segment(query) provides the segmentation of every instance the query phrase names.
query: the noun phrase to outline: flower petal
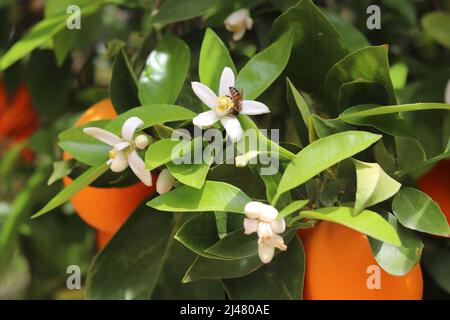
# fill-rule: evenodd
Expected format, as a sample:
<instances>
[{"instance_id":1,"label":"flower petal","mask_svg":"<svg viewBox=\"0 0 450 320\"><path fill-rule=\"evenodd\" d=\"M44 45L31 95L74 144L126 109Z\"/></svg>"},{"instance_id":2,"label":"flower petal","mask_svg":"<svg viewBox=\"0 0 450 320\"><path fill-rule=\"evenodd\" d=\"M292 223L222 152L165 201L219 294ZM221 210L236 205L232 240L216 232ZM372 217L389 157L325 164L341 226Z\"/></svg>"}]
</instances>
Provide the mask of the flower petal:
<instances>
[{"instance_id":1,"label":"flower petal","mask_svg":"<svg viewBox=\"0 0 450 320\"><path fill-rule=\"evenodd\" d=\"M257 231L258 225L258 221L254 219L250 219L246 218L244 220L244 233L247 235L251 234Z\"/></svg>"},{"instance_id":2,"label":"flower petal","mask_svg":"<svg viewBox=\"0 0 450 320\"><path fill-rule=\"evenodd\" d=\"M249 100L243 100L242 103L242 109L240 112L241 114L252 115L258 115L268 113L270 113L270 109L263 103L257 101Z\"/></svg>"},{"instance_id":3,"label":"flower petal","mask_svg":"<svg viewBox=\"0 0 450 320\"><path fill-rule=\"evenodd\" d=\"M445 103L450 104L450 80L449 80L446 87L445 98Z\"/></svg>"},{"instance_id":4,"label":"flower petal","mask_svg":"<svg viewBox=\"0 0 450 320\"><path fill-rule=\"evenodd\" d=\"M131 145L131 143L127 141L124 141L119 143L114 146L114 150L119 151L121 151L127 148Z\"/></svg>"},{"instance_id":5,"label":"flower petal","mask_svg":"<svg viewBox=\"0 0 450 320\"><path fill-rule=\"evenodd\" d=\"M239 30L234 32L232 37L233 41L236 41L234 42L241 40L244 36L246 32L246 28L242 27Z\"/></svg>"},{"instance_id":6,"label":"flower petal","mask_svg":"<svg viewBox=\"0 0 450 320\"><path fill-rule=\"evenodd\" d=\"M259 218L262 221L268 222L269 223L274 221L278 215L278 210L275 208L271 206L266 204L262 204L261 214Z\"/></svg>"},{"instance_id":7,"label":"flower petal","mask_svg":"<svg viewBox=\"0 0 450 320\"><path fill-rule=\"evenodd\" d=\"M266 222L259 222L257 228L257 233L260 240L263 241L270 239L274 236L271 224Z\"/></svg>"},{"instance_id":8,"label":"flower petal","mask_svg":"<svg viewBox=\"0 0 450 320\"><path fill-rule=\"evenodd\" d=\"M121 172L128 168L128 161L123 152L119 152L112 160L110 169L114 172Z\"/></svg>"},{"instance_id":9,"label":"flower petal","mask_svg":"<svg viewBox=\"0 0 450 320\"><path fill-rule=\"evenodd\" d=\"M100 128L94 127L88 127L83 129L83 132L111 146L114 146L119 143L123 141L121 138L110 132Z\"/></svg>"},{"instance_id":10,"label":"flower petal","mask_svg":"<svg viewBox=\"0 0 450 320\"><path fill-rule=\"evenodd\" d=\"M220 80L219 91L219 96L221 96L230 95L230 91L229 88L235 86L235 76L231 68L227 67L225 67L222 72Z\"/></svg>"},{"instance_id":11,"label":"flower petal","mask_svg":"<svg viewBox=\"0 0 450 320\"><path fill-rule=\"evenodd\" d=\"M251 201L245 205L244 210L246 217L250 219L259 219L261 212L263 204L263 203L255 201Z\"/></svg>"},{"instance_id":12,"label":"flower petal","mask_svg":"<svg viewBox=\"0 0 450 320\"><path fill-rule=\"evenodd\" d=\"M134 134L137 128L138 128L144 124L142 120L140 118L136 117L129 117L124 123L122 127L122 138L130 142L132 141Z\"/></svg>"},{"instance_id":13,"label":"flower petal","mask_svg":"<svg viewBox=\"0 0 450 320\"><path fill-rule=\"evenodd\" d=\"M134 173L144 184L148 186L152 186L152 180L151 173L145 169L145 165L143 160L140 157L136 151L137 150L133 150L129 153L128 158L128 162L131 168Z\"/></svg>"},{"instance_id":14,"label":"flower petal","mask_svg":"<svg viewBox=\"0 0 450 320\"><path fill-rule=\"evenodd\" d=\"M193 119L193 124L201 128L209 127L215 123L219 120L219 116L218 116L216 111L214 110L210 110L199 114L195 117Z\"/></svg>"},{"instance_id":15,"label":"flower petal","mask_svg":"<svg viewBox=\"0 0 450 320\"><path fill-rule=\"evenodd\" d=\"M160 173L157 180L156 185L156 189L159 194L161 194L166 193L172 189L176 180L175 179L172 175L168 169L163 169Z\"/></svg>"},{"instance_id":16,"label":"flower petal","mask_svg":"<svg viewBox=\"0 0 450 320\"><path fill-rule=\"evenodd\" d=\"M203 84L199 82L191 82L191 85L194 92L201 101L211 109L215 109L217 106L217 97L216 95L210 88Z\"/></svg>"},{"instance_id":17,"label":"flower petal","mask_svg":"<svg viewBox=\"0 0 450 320\"><path fill-rule=\"evenodd\" d=\"M248 15L245 19L245 21L247 29L252 29L253 25L253 21L254 22L252 18L249 16Z\"/></svg>"},{"instance_id":18,"label":"flower petal","mask_svg":"<svg viewBox=\"0 0 450 320\"><path fill-rule=\"evenodd\" d=\"M273 259L275 251L275 248L264 243L258 243L258 254L261 261L266 264L270 262Z\"/></svg>"},{"instance_id":19,"label":"flower petal","mask_svg":"<svg viewBox=\"0 0 450 320\"><path fill-rule=\"evenodd\" d=\"M239 121L235 116L231 115L229 116L225 116L220 118L220 120L226 131L228 135L233 143L237 142L241 139L243 135L243 131Z\"/></svg>"},{"instance_id":20,"label":"flower petal","mask_svg":"<svg viewBox=\"0 0 450 320\"><path fill-rule=\"evenodd\" d=\"M280 235L274 234L271 238L263 242L267 245L270 246L277 248L282 251L286 251L287 250L287 246L285 245L284 240Z\"/></svg>"},{"instance_id":21,"label":"flower petal","mask_svg":"<svg viewBox=\"0 0 450 320\"><path fill-rule=\"evenodd\" d=\"M286 230L286 226L285 221L284 219L279 219L281 220L278 220L271 222L271 226L274 233L281 234Z\"/></svg>"}]
</instances>

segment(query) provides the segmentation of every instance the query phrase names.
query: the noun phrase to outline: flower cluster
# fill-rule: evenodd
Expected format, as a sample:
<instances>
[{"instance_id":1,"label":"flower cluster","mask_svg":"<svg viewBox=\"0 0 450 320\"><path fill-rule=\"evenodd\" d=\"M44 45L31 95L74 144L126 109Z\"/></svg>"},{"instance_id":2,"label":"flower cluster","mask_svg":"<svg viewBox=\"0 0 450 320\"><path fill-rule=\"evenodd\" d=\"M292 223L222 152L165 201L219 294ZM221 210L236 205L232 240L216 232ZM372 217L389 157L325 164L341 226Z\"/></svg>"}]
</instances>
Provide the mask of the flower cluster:
<instances>
[{"instance_id":1,"label":"flower cluster","mask_svg":"<svg viewBox=\"0 0 450 320\"><path fill-rule=\"evenodd\" d=\"M273 207L260 202L249 202L244 209L246 217L244 220L244 232L248 235L256 232L258 236L258 255L263 263L268 263L273 259L276 247L284 252L287 248L281 235L286 229L285 219L277 219L278 211Z\"/></svg>"}]
</instances>

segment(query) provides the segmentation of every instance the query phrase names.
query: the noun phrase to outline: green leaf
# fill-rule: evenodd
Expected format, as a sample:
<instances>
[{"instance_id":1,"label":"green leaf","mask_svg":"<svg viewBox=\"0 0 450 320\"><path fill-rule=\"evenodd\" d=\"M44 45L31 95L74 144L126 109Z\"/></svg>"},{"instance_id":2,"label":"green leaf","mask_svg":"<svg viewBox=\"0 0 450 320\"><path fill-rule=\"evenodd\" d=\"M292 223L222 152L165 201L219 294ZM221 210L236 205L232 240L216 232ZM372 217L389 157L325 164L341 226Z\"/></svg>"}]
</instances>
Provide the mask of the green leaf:
<instances>
[{"instance_id":1,"label":"green leaf","mask_svg":"<svg viewBox=\"0 0 450 320\"><path fill-rule=\"evenodd\" d=\"M184 143L178 140L166 139L162 139L151 144L148 148L146 152L145 159L145 165L147 170L153 170L160 166L165 164L169 162L175 158L178 154L177 150L184 150Z\"/></svg>"},{"instance_id":2,"label":"green leaf","mask_svg":"<svg viewBox=\"0 0 450 320\"><path fill-rule=\"evenodd\" d=\"M366 208L386 200L392 197L400 190L401 184L384 172L382 168L376 163L369 163L360 161L353 159L356 168L357 184L356 199L354 209L354 215L358 214Z\"/></svg>"},{"instance_id":3,"label":"green leaf","mask_svg":"<svg viewBox=\"0 0 450 320\"><path fill-rule=\"evenodd\" d=\"M404 62L397 62L397 63L391 66L390 69L390 75L392 80L393 86L395 90L400 90L404 89L407 82L408 72L408 65Z\"/></svg>"},{"instance_id":4,"label":"green leaf","mask_svg":"<svg viewBox=\"0 0 450 320\"><path fill-rule=\"evenodd\" d=\"M292 29L294 37L292 58L287 69L289 78L292 80L296 87L303 91L310 92L316 95L321 95L324 91L324 80L328 71L334 64L345 56L348 52L345 41L329 20L315 5L312 0L302 0L295 6L288 10L276 19L272 27L271 36L276 39L286 32Z\"/></svg>"},{"instance_id":5,"label":"green leaf","mask_svg":"<svg viewBox=\"0 0 450 320\"><path fill-rule=\"evenodd\" d=\"M215 158L211 157L198 164L176 164L172 162L167 163L167 167L172 175L176 178L176 180L188 186L199 189L203 187L204 184L211 165L214 159Z\"/></svg>"},{"instance_id":6,"label":"green leaf","mask_svg":"<svg viewBox=\"0 0 450 320\"><path fill-rule=\"evenodd\" d=\"M103 299L160 299L164 298L195 299L220 299L223 295L216 282L201 282L187 285L180 283L183 273L195 256L172 238L183 221L183 217L179 215L162 215L146 207L139 207L114 237L95 259L88 274L87 285L87 298L96 300ZM130 262L132 262L133 269L130 273Z\"/></svg>"},{"instance_id":7,"label":"green leaf","mask_svg":"<svg viewBox=\"0 0 450 320\"><path fill-rule=\"evenodd\" d=\"M108 152L110 151L111 147L88 135L83 132L84 128L93 126L102 128L105 127L108 122L104 120L89 123L80 127L74 127L62 132L58 137L58 144L63 150L67 152L75 159L83 163L92 166L107 162L108 156Z\"/></svg>"},{"instance_id":8,"label":"green leaf","mask_svg":"<svg viewBox=\"0 0 450 320\"><path fill-rule=\"evenodd\" d=\"M104 163L98 166L94 167L87 170L50 200L42 209L32 216L32 218L36 218L50 211L59 206L67 201L73 196L83 189L88 186L104 173L108 170L108 164Z\"/></svg>"},{"instance_id":9,"label":"green leaf","mask_svg":"<svg viewBox=\"0 0 450 320\"><path fill-rule=\"evenodd\" d=\"M244 206L252 200L243 192L239 189L227 183L210 181L206 181L201 189L196 189L191 187L185 186L177 188L154 199L147 203L147 205L160 211L183 212L194 212L217 211L222 211L236 213L244 213Z\"/></svg>"},{"instance_id":10,"label":"green leaf","mask_svg":"<svg viewBox=\"0 0 450 320\"><path fill-rule=\"evenodd\" d=\"M14 44L0 59L0 70L4 70L25 56L38 47L44 44L65 27L68 15L64 13L41 21L34 26L22 39ZM80 8L84 17L93 13L99 9L101 4L99 1L95 1L95 2Z\"/></svg>"},{"instance_id":11,"label":"green leaf","mask_svg":"<svg viewBox=\"0 0 450 320\"><path fill-rule=\"evenodd\" d=\"M219 4L220 1L216 0L185 0L181 1L175 0L167 0L154 17L152 22L160 24L167 24L180 21L188 20L202 15L208 10Z\"/></svg>"},{"instance_id":12,"label":"green leaf","mask_svg":"<svg viewBox=\"0 0 450 320\"><path fill-rule=\"evenodd\" d=\"M112 72L110 86L110 96L113 104L118 113L122 113L129 109L140 105L138 97L138 82L124 48L121 49L116 57L112 67Z\"/></svg>"},{"instance_id":13,"label":"green leaf","mask_svg":"<svg viewBox=\"0 0 450 320\"><path fill-rule=\"evenodd\" d=\"M313 114L312 119L313 125L318 137L323 138L337 133L354 130L354 128L343 121L339 119L324 119L317 115Z\"/></svg>"},{"instance_id":14,"label":"green leaf","mask_svg":"<svg viewBox=\"0 0 450 320\"><path fill-rule=\"evenodd\" d=\"M50 185L66 176L70 175L72 171L73 164L73 160L63 160L61 161L57 161L53 162L53 171L49 179L48 180L47 184Z\"/></svg>"},{"instance_id":15,"label":"green leaf","mask_svg":"<svg viewBox=\"0 0 450 320\"><path fill-rule=\"evenodd\" d=\"M329 221L341 224L348 227L365 234L371 237L395 246L401 246L401 241L394 227L380 215L375 212L367 210L362 211L358 216L352 216L353 208L345 207L332 207L330 208L323 208L312 211L301 211L300 216L304 218L316 219Z\"/></svg>"},{"instance_id":16,"label":"green leaf","mask_svg":"<svg viewBox=\"0 0 450 320\"><path fill-rule=\"evenodd\" d=\"M382 106L369 108L366 106L355 106L344 111L339 117L341 119L345 121L351 121L354 119L362 118L370 116L376 116L389 114L396 113L417 111L432 110L450 110L450 105L442 103L416 103L414 104L406 104L400 105Z\"/></svg>"},{"instance_id":17,"label":"green leaf","mask_svg":"<svg viewBox=\"0 0 450 320\"><path fill-rule=\"evenodd\" d=\"M279 212L279 214L276 220L284 218L294 213L295 213L307 205L309 201L307 200L297 200L292 202L289 205L285 207Z\"/></svg>"},{"instance_id":18,"label":"green leaf","mask_svg":"<svg viewBox=\"0 0 450 320\"><path fill-rule=\"evenodd\" d=\"M159 103L172 104L176 101L186 79L190 61L190 53L189 48L184 41L169 34L167 34L150 54L146 62L146 65L140 76L138 85L140 102L144 105L148 104Z\"/></svg>"},{"instance_id":19,"label":"green leaf","mask_svg":"<svg viewBox=\"0 0 450 320\"><path fill-rule=\"evenodd\" d=\"M340 89L342 85L355 80L364 80L378 83L383 86L389 104L395 104L396 102L394 91L390 77L388 55L388 50L386 46L378 46L374 47L368 47L352 52L333 66L328 73L326 79L326 91L328 95L329 105L338 107L339 103L339 99ZM347 105L345 108L351 107Z\"/></svg>"},{"instance_id":20,"label":"green leaf","mask_svg":"<svg viewBox=\"0 0 450 320\"><path fill-rule=\"evenodd\" d=\"M292 45L292 32L287 32L268 47L251 58L239 73L236 79L236 87L242 92L245 99L251 100L255 99L263 93L278 77L285 68L290 56Z\"/></svg>"},{"instance_id":21,"label":"green leaf","mask_svg":"<svg viewBox=\"0 0 450 320\"><path fill-rule=\"evenodd\" d=\"M448 271L448 267L450 264L450 248L447 247L433 248L435 250L425 250L422 261L428 272L433 279L436 283L440 287L448 293L450 293L450 274Z\"/></svg>"},{"instance_id":22,"label":"green leaf","mask_svg":"<svg viewBox=\"0 0 450 320\"><path fill-rule=\"evenodd\" d=\"M177 240L187 248L199 255L213 259L222 259L205 251L219 241L216 225L216 220L213 213L204 213L206 214L196 215L191 218L182 225L175 235L175 239Z\"/></svg>"},{"instance_id":23,"label":"green leaf","mask_svg":"<svg viewBox=\"0 0 450 320\"><path fill-rule=\"evenodd\" d=\"M201 82L211 88L214 92L218 92L221 73L225 67L230 67L236 75L237 74L236 69L226 46L212 29L208 28L205 33L200 52L199 65L199 74ZM214 60L214 64L210 62Z\"/></svg>"},{"instance_id":24,"label":"green leaf","mask_svg":"<svg viewBox=\"0 0 450 320\"><path fill-rule=\"evenodd\" d=\"M398 247L369 238L369 240L375 259L385 271L393 275L402 276L409 272L420 261L422 250L424 246L421 240L411 231L399 224L396 218L392 214L388 214L388 221L396 230L400 238L402 245Z\"/></svg>"},{"instance_id":25,"label":"green leaf","mask_svg":"<svg viewBox=\"0 0 450 320\"><path fill-rule=\"evenodd\" d=\"M399 193L395 197L392 206L393 212L401 224L408 228L419 231L437 235L446 236L450 236L450 228L445 217L437 203L433 201L431 197L416 189L412 188L402 188Z\"/></svg>"},{"instance_id":26,"label":"green leaf","mask_svg":"<svg viewBox=\"0 0 450 320\"><path fill-rule=\"evenodd\" d=\"M422 25L425 31L429 34L440 44L450 49L450 35L447 30L450 30L450 14L446 12L439 11L435 11L427 14L422 17Z\"/></svg>"},{"instance_id":27,"label":"green leaf","mask_svg":"<svg viewBox=\"0 0 450 320\"><path fill-rule=\"evenodd\" d=\"M296 238L290 242L287 252L279 255L270 263L262 267L249 275L236 279L231 279L223 280L222 283L230 299L235 300L296 300L301 299L303 291L303 284L305 269L305 257L303 247L300 240Z\"/></svg>"},{"instance_id":28,"label":"green leaf","mask_svg":"<svg viewBox=\"0 0 450 320\"><path fill-rule=\"evenodd\" d=\"M337 163L362 151L380 139L380 135L359 131L349 131L338 133L315 141L306 147L297 154L296 158L291 161L285 171L278 187L277 194L278 196L304 183L318 174Z\"/></svg>"},{"instance_id":29,"label":"green leaf","mask_svg":"<svg viewBox=\"0 0 450 320\"><path fill-rule=\"evenodd\" d=\"M214 256L219 257L226 259L240 259L249 257L257 255L258 251L257 238L256 234L248 235L245 234L243 229L239 229L230 233L222 239L221 239L216 243L205 250L205 252Z\"/></svg>"},{"instance_id":30,"label":"green leaf","mask_svg":"<svg viewBox=\"0 0 450 320\"><path fill-rule=\"evenodd\" d=\"M290 112L290 115L294 124L297 135L303 146L306 146L309 142L309 137L308 133L309 125L309 121L311 114L310 107L299 91L295 87L289 79L287 79L287 83L288 91L287 89L288 100L288 104Z\"/></svg>"}]
</instances>

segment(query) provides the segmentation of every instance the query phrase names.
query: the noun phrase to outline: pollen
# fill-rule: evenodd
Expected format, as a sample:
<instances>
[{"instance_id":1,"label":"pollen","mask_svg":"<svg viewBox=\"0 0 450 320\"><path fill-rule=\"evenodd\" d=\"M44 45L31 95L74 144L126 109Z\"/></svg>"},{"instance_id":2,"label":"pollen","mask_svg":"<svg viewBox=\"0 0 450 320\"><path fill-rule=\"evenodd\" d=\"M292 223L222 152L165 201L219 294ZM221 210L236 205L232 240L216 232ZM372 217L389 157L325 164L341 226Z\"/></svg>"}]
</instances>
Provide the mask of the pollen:
<instances>
[{"instance_id":1,"label":"pollen","mask_svg":"<svg viewBox=\"0 0 450 320\"><path fill-rule=\"evenodd\" d=\"M234 103L232 99L228 96L222 96L217 98L217 102L218 104L216 108L218 112L228 112L234 109Z\"/></svg>"}]
</instances>

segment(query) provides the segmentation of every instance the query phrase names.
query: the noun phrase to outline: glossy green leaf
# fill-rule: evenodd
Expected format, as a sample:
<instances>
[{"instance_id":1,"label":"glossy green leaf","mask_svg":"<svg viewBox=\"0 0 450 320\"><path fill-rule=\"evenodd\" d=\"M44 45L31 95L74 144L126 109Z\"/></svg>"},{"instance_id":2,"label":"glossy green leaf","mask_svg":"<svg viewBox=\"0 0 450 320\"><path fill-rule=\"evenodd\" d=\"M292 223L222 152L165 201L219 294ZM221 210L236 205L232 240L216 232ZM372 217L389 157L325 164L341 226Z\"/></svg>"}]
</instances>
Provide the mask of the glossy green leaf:
<instances>
[{"instance_id":1,"label":"glossy green leaf","mask_svg":"<svg viewBox=\"0 0 450 320\"><path fill-rule=\"evenodd\" d=\"M297 212L308 204L309 201L307 200L297 200L292 202L287 206L285 207L280 211L278 216L277 219L281 219L286 217L292 214Z\"/></svg>"},{"instance_id":2,"label":"glossy green leaf","mask_svg":"<svg viewBox=\"0 0 450 320\"><path fill-rule=\"evenodd\" d=\"M369 163L360 161L353 159L356 168L357 184L356 199L354 209L354 213L355 215L367 208L384 201L392 197L400 190L401 184L384 172L378 163Z\"/></svg>"},{"instance_id":3,"label":"glossy green leaf","mask_svg":"<svg viewBox=\"0 0 450 320\"><path fill-rule=\"evenodd\" d=\"M207 176L209 170L214 158L210 157L211 158L206 159L199 164L176 164L172 162L167 163L167 167L171 173L176 179L178 181L185 185L195 188L199 189L203 186Z\"/></svg>"},{"instance_id":4,"label":"glossy green leaf","mask_svg":"<svg viewBox=\"0 0 450 320\"><path fill-rule=\"evenodd\" d=\"M330 221L336 223L338 223L367 235L371 237L395 246L401 246L401 241L394 227L380 215L378 213L368 210L364 210L358 216L353 216L353 208L345 207L332 207L330 208L323 208L312 211L302 211L300 215L301 217L306 218Z\"/></svg>"},{"instance_id":5,"label":"glossy green leaf","mask_svg":"<svg viewBox=\"0 0 450 320\"><path fill-rule=\"evenodd\" d=\"M287 69L289 78L293 81L294 85L302 91L311 92L316 95L321 95L324 91L324 80L328 71L334 64L345 56L348 52L345 41L330 21L316 6L311 0L302 0L295 6L288 10L275 20L272 27L271 34L272 38L277 38L286 32L292 29L294 36L292 58Z\"/></svg>"},{"instance_id":6,"label":"glossy green leaf","mask_svg":"<svg viewBox=\"0 0 450 320\"><path fill-rule=\"evenodd\" d=\"M192 253L174 240L173 236L184 220L181 215L162 215L146 207L139 207L103 250L98 254L90 268L87 281L87 299L160 299L169 297L183 299L220 299L222 295L215 282L199 282L187 285L180 283L183 273L194 258ZM133 269L130 273L130 262L132 262Z\"/></svg>"},{"instance_id":7,"label":"glossy green leaf","mask_svg":"<svg viewBox=\"0 0 450 320\"><path fill-rule=\"evenodd\" d=\"M220 1L216 0L185 0L181 1L175 0L166 0L154 17L152 22L160 24L167 24L175 22L182 21L194 18L202 15L209 9L219 4Z\"/></svg>"},{"instance_id":8,"label":"glossy green leaf","mask_svg":"<svg viewBox=\"0 0 450 320\"><path fill-rule=\"evenodd\" d=\"M215 217L213 213L204 213L206 214L196 215L184 223L175 235L175 239L177 240L187 248L199 255L213 259L221 259L214 254L210 254L205 250L216 244L220 240L218 236Z\"/></svg>"},{"instance_id":9,"label":"glossy green leaf","mask_svg":"<svg viewBox=\"0 0 450 320\"><path fill-rule=\"evenodd\" d=\"M360 79L378 83L382 85L388 99L388 103L395 104L396 100L389 72L388 49L384 46L379 46L375 47L368 47L352 52L333 66L328 73L326 79L326 91L328 95L329 105L337 107L339 100L340 89L343 84ZM352 107L347 105L345 108Z\"/></svg>"},{"instance_id":10,"label":"glossy green leaf","mask_svg":"<svg viewBox=\"0 0 450 320\"><path fill-rule=\"evenodd\" d=\"M138 97L138 82L124 48L121 48L114 61L112 68L112 72L110 86L110 96L115 109L120 113L124 112L129 109L140 105Z\"/></svg>"},{"instance_id":11,"label":"glossy green leaf","mask_svg":"<svg viewBox=\"0 0 450 320\"><path fill-rule=\"evenodd\" d=\"M183 150L184 143L178 140L166 139L162 139L151 144L147 149L145 157L145 161L146 169L151 171L158 167L167 163L174 159L178 154L177 150Z\"/></svg>"},{"instance_id":12,"label":"glossy green leaf","mask_svg":"<svg viewBox=\"0 0 450 320\"><path fill-rule=\"evenodd\" d=\"M236 69L226 46L212 29L208 28L205 33L200 52L199 65L199 74L201 82L211 88L214 92L218 92L221 73L225 67L230 67L236 75L237 74ZM214 60L214 64L210 62Z\"/></svg>"},{"instance_id":13,"label":"glossy green leaf","mask_svg":"<svg viewBox=\"0 0 450 320\"><path fill-rule=\"evenodd\" d=\"M71 171L72 173L73 161L71 160L63 160L59 161L55 161L53 164L53 171L51 175L48 180L47 184L50 185L66 176L70 175Z\"/></svg>"},{"instance_id":14,"label":"glossy green leaf","mask_svg":"<svg viewBox=\"0 0 450 320\"><path fill-rule=\"evenodd\" d=\"M426 194L414 188L402 188L399 193L395 197L392 206L393 212L401 224L408 228L419 231L444 236L450 236L450 228L447 221L438 204L430 197Z\"/></svg>"},{"instance_id":15,"label":"glossy green leaf","mask_svg":"<svg viewBox=\"0 0 450 320\"><path fill-rule=\"evenodd\" d=\"M147 203L147 205L160 211L181 212L194 212L217 211L222 211L236 213L243 213L245 205L252 200L242 190L229 184L221 182L206 181L201 189L184 186L177 188L154 199Z\"/></svg>"},{"instance_id":16,"label":"glossy green leaf","mask_svg":"<svg viewBox=\"0 0 450 320\"><path fill-rule=\"evenodd\" d=\"M231 300L296 300L301 299L303 292L303 283L305 271L305 255L301 241L296 238L289 243L287 252L279 255L270 263L264 266L247 276L237 279L228 279L222 281L224 287Z\"/></svg>"},{"instance_id":17,"label":"glossy green leaf","mask_svg":"<svg viewBox=\"0 0 450 320\"><path fill-rule=\"evenodd\" d=\"M309 142L309 136L308 132L309 126L309 121L311 114L310 107L304 98L301 94L295 87L289 79L287 79L287 83L288 91L287 89L288 100L288 104L290 112L291 117L294 124L297 135L303 146L306 146Z\"/></svg>"},{"instance_id":18,"label":"glossy green leaf","mask_svg":"<svg viewBox=\"0 0 450 320\"><path fill-rule=\"evenodd\" d=\"M83 132L84 128L93 126L102 128L107 125L107 121L100 120L102 121L95 121L80 127L74 127L62 132L58 137L59 141L58 144L63 150L67 152L75 159L83 163L92 166L107 162L108 156L108 152L110 151L111 147L88 135Z\"/></svg>"},{"instance_id":19,"label":"glossy green leaf","mask_svg":"<svg viewBox=\"0 0 450 320\"><path fill-rule=\"evenodd\" d=\"M251 58L238 74L235 86L242 91L244 98L250 100L256 99L259 96L275 81L287 65L291 53L292 43L292 32L287 32L268 47L263 50Z\"/></svg>"},{"instance_id":20,"label":"glossy green leaf","mask_svg":"<svg viewBox=\"0 0 450 320\"><path fill-rule=\"evenodd\" d=\"M256 255L258 251L257 238L256 234L248 235L245 234L243 229L239 229L230 233L222 239L210 247L206 249L206 253L227 259L240 259L250 257Z\"/></svg>"},{"instance_id":21,"label":"glossy green leaf","mask_svg":"<svg viewBox=\"0 0 450 320\"><path fill-rule=\"evenodd\" d=\"M311 117L314 127L316 133L319 138L323 138L337 133L354 130L354 128L343 121L339 119L325 119L315 114Z\"/></svg>"},{"instance_id":22,"label":"glossy green leaf","mask_svg":"<svg viewBox=\"0 0 450 320\"><path fill-rule=\"evenodd\" d=\"M315 141L299 152L294 160L292 160L286 169L280 182L277 193L278 196L304 183L318 174L337 163L362 151L380 139L380 135L359 131L348 131L346 132L338 133Z\"/></svg>"},{"instance_id":23,"label":"glossy green leaf","mask_svg":"<svg viewBox=\"0 0 450 320\"><path fill-rule=\"evenodd\" d=\"M169 34L160 41L156 47L150 54L146 62L146 65L139 78L138 84L139 92L139 98L142 105L158 103L171 104L175 103L186 79L190 61L190 53L189 48L184 41Z\"/></svg>"},{"instance_id":24,"label":"glossy green leaf","mask_svg":"<svg viewBox=\"0 0 450 320\"><path fill-rule=\"evenodd\" d=\"M388 214L388 221L396 230L400 238L402 245L398 247L369 238L369 241L375 258L382 268L387 272L393 275L402 276L409 272L420 261L422 250L424 246L421 240L411 231L399 224L396 218L392 214Z\"/></svg>"},{"instance_id":25,"label":"glossy green leaf","mask_svg":"<svg viewBox=\"0 0 450 320\"><path fill-rule=\"evenodd\" d=\"M108 164L104 163L98 166L94 167L87 170L50 200L42 209L32 216L32 218L38 217L50 211L64 203L84 188L89 185L104 173L108 170Z\"/></svg>"},{"instance_id":26,"label":"glossy green leaf","mask_svg":"<svg viewBox=\"0 0 450 320\"><path fill-rule=\"evenodd\" d=\"M423 16L422 21L422 25L425 31L432 37L440 44L450 49L450 35L448 31L450 28L450 13L441 11L436 11L427 14Z\"/></svg>"}]
</instances>

